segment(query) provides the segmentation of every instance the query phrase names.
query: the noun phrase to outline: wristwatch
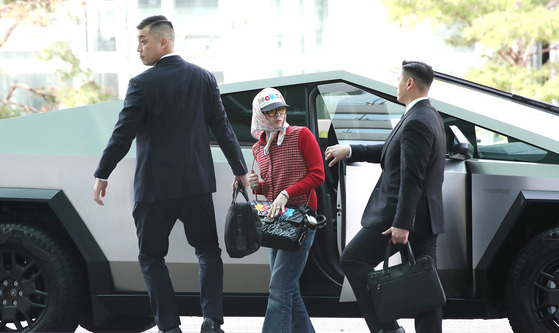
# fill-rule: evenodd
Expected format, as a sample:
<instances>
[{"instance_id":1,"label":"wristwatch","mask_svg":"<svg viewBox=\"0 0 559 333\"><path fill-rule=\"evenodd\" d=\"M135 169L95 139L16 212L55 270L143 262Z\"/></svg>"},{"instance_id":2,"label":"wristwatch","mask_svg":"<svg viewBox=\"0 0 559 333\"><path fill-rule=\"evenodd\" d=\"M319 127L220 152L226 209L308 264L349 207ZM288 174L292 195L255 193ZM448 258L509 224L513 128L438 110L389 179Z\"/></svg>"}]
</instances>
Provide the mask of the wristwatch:
<instances>
[{"instance_id":1,"label":"wristwatch","mask_svg":"<svg viewBox=\"0 0 559 333\"><path fill-rule=\"evenodd\" d=\"M285 190L283 190L279 193L283 195L287 198L288 199L289 199L289 195L287 191Z\"/></svg>"}]
</instances>

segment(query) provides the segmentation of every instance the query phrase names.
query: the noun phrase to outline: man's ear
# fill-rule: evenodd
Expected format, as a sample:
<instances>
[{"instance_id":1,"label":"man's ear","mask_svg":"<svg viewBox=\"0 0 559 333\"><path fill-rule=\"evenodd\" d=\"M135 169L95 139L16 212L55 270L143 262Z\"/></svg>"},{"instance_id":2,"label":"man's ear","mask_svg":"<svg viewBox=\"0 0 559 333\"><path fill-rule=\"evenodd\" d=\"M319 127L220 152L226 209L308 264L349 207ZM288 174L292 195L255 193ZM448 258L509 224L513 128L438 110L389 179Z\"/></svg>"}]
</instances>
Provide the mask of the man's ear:
<instances>
[{"instance_id":1,"label":"man's ear","mask_svg":"<svg viewBox=\"0 0 559 333\"><path fill-rule=\"evenodd\" d=\"M407 84L408 89L410 89L414 87L415 86L415 82L411 76L408 80L408 86Z\"/></svg>"},{"instance_id":2,"label":"man's ear","mask_svg":"<svg viewBox=\"0 0 559 333\"><path fill-rule=\"evenodd\" d=\"M162 37L160 40L161 46L162 48L166 48L169 44L169 41L167 37Z\"/></svg>"}]
</instances>

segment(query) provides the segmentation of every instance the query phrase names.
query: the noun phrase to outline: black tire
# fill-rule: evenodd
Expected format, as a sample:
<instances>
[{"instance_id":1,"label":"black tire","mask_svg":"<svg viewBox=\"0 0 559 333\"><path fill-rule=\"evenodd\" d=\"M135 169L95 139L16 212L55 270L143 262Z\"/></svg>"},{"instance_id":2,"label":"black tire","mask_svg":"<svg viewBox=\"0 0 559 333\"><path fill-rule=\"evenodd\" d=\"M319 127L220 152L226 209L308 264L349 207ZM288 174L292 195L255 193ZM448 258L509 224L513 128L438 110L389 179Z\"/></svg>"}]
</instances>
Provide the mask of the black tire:
<instances>
[{"instance_id":1,"label":"black tire","mask_svg":"<svg viewBox=\"0 0 559 333\"><path fill-rule=\"evenodd\" d=\"M148 330L155 326L155 322L153 316L115 316L99 326L94 326L91 316L88 316L80 322L80 325L87 330L95 333L106 332L143 332Z\"/></svg>"},{"instance_id":2,"label":"black tire","mask_svg":"<svg viewBox=\"0 0 559 333\"><path fill-rule=\"evenodd\" d=\"M77 328L81 305L80 293L85 289L80 285L79 270L79 265L74 256L73 251L69 250L58 238L51 234L34 227L15 224L0 224L0 332L73 332Z\"/></svg>"},{"instance_id":3,"label":"black tire","mask_svg":"<svg viewBox=\"0 0 559 333\"><path fill-rule=\"evenodd\" d=\"M506 286L505 303L509 321L514 332L519 333L533 332L538 333L559 333L559 228L554 228L546 231L534 237L524 246L515 259L509 273Z\"/></svg>"}]
</instances>

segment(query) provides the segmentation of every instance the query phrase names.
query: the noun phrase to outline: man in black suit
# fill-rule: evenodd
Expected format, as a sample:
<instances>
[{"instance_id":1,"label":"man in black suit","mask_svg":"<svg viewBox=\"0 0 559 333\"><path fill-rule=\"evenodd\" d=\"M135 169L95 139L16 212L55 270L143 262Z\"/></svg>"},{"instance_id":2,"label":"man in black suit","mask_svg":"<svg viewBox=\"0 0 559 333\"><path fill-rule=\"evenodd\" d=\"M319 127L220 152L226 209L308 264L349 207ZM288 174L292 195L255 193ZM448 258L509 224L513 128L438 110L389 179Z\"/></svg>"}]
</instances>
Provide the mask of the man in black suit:
<instances>
[{"instance_id":1,"label":"man in black suit","mask_svg":"<svg viewBox=\"0 0 559 333\"><path fill-rule=\"evenodd\" d=\"M144 19L138 26L138 51L143 64L152 67L129 81L129 85L123 107L111 137L95 172L94 200L102 206L107 186L107 179L118 163L128 152L132 142L136 138L137 162L134 182L135 202L133 211L139 242L139 261L146 284L156 323L162 332L180 332L180 321L174 291L164 259L168 250L168 237L177 219L181 219L189 245L193 246L200 265L199 273L201 306L204 317L201 332L223 332L220 327L223 322L222 289L223 283L223 266L216 228L212 195L216 190L215 174L208 138L208 129L211 129L234 174L234 182L241 182L248 187L247 169L239 144L226 115L215 78L211 73L195 65L188 63L174 53L174 32L172 24L163 16L154 16Z\"/></svg>"},{"instance_id":2,"label":"man in black suit","mask_svg":"<svg viewBox=\"0 0 559 333\"><path fill-rule=\"evenodd\" d=\"M326 149L325 156L331 166L346 157L349 162L362 161L380 163L383 171L364 211L361 223L363 227L344 249L340 259L340 264L350 283L369 328L374 333L403 333L404 329L395 322L381 322L376 316L366 289L366 274L383 261L387 244L390 238L394 244L405 244L409 240L415 255L429 255L436 261L436 247L437 235L444 232L444 221L442 199L442 185L443 181L446 149L446 138L442 119L436 110L431 105L427 96L435 74L430 66L422 62L404 62L398 80L397 94L398 101L406 105L405 113L384 144L374 145L331 146ZM415 315L416 333L436 333L442 331L442 309L439 308Z\"/></svg>"}]
</instances>

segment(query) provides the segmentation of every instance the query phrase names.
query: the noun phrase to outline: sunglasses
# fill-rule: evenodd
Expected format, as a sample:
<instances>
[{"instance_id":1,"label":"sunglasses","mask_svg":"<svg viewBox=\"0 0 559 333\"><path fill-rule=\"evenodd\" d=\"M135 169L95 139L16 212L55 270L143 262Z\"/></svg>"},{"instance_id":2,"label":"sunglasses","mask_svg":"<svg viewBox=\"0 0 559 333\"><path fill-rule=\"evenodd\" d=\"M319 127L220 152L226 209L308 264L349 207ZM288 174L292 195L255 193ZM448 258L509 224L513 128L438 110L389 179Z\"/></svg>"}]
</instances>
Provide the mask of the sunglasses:
<instances>
[{"instance_id":1,"label":"sunglasses","mask_svg":"<svg viewBox=\"0 0 559 333\"><path fill-rule=\"evenodd\" d=\"M286 114L287 110L286 107L280 107L273 109L269 111L265 112L266 115L270 117L275 117L278 112L282 115Z\"/></svg>"}]
</instances>

